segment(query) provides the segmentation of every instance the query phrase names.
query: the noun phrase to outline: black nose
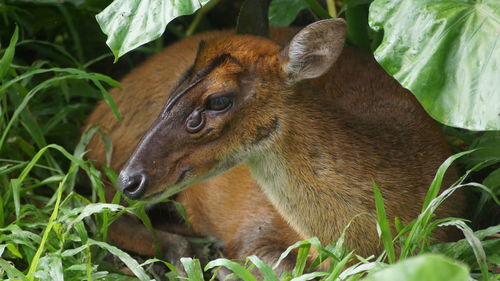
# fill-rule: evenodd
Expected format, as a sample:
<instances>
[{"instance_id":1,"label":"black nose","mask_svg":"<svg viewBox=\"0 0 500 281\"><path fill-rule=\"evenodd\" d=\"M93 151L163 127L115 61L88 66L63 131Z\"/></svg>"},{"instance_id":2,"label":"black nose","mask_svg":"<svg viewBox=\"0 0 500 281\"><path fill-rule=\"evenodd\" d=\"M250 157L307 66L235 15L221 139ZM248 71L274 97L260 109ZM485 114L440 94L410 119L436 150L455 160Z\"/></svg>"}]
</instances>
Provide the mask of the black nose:
<instances>
[{"instance_id":1,"label":"black nose","mask_svg":"<svg viewBox=\"0 0 500 281\"><path fill-rule=\"evenodd\" d=\"M131 199L136 199L140 198L145 191L147 186L148 178L146 173L142 172L133 172L122 170L120 173L118 180L118 189L122 191L125 195Z\"/></svg>"}]
</instances>

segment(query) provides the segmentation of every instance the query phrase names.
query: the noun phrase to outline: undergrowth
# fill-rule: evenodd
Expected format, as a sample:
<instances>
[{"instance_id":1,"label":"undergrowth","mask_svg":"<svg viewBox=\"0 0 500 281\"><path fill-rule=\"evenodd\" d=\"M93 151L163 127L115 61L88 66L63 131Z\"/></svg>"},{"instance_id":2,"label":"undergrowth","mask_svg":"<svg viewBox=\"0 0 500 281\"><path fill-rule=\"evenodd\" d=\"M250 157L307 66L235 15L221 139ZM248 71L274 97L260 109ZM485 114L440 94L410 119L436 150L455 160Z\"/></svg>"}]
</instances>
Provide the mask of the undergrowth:
<instances>
[{"instance_id":1,"label":"undergrowth","mask_svg":"<svg viewBox=\"0 0 500 281\"><path fill-rule=\"evenodd\" d=\"M450 140L457 151L477 149L456 154L443 163L430 187L420 215L408 225L388 221L385 213L383 196L374 182L374 189L379 235L385 250L380 256L361 257L344 247L344 235L332 245L321 245L316 238L298 242L283 253L282 258L297 248L297 261L293 271L278 277L273 270L277 265L265 263L255 256L239 262L221 258L212 261L202 267L198 259L183 258L181 269L159 259L150 259L141 263L134 257L107 243L107 229L110 223L126 212L136 214L149 224L141 203L126 207L118 205L119 195L110 203L105 202L103 177L114 179L113 172L109 171L104 175L84 158L86 145L93 134L99 133L97 128L92 128L80 135L80 128L86 116L98 99L104 98L119 119L120 115L107 91L108 87L118 87L119 83L108 76L91 70L103 60L110 59L110 54L90 45L99 42L103 45L103 38L96 35L85 38L86 23L80 26L77 20L90 20L99 9L85 2L87 6L60 4L34 4L0 1L0 9L5 27L0 31L2 46L0 53L0 185L0 277L11 280L148 280L153 278L199 280L215 275L220 267L225 267L241 280L258 280L254 272L259 272L264 280L310 280L316 278L323 280L430 280L498 280L500 257L500 227L497 216L500 173L497 164L500 160L499 132L477 133L445 128ZM471 221L458 218L435 219L433 212L454 190L466 188L473 207ZM430 233L434 228L453 225L462 231L465 238L453 243L435 244ZM444 173L453 162L457 162L465 171L464 176L452 186L439 194ZM91 194L87 197L75 192L79 172L85 172L90 179ZM26 15L36 16L41 13L61 20L52 26L35 25ZM171 270L160 277L150 268L159 262ZM156 42L142 50L160 49L161 43ZM309 263L312 247L319 255ZM389 225L395 225L396 232L392 231ZM107 143L110 153L112 144Z\"/></svg>"}]
</instances>

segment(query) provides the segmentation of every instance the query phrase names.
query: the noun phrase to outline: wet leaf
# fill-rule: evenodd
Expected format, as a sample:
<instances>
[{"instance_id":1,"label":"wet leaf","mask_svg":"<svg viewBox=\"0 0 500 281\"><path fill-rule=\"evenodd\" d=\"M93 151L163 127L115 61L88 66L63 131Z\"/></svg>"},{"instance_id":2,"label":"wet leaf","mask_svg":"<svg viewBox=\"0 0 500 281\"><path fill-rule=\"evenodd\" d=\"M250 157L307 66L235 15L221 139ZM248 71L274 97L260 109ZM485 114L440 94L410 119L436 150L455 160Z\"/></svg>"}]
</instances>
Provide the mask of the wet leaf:
<instances>
[{"instance_id":1,"label":"wet leaf","mask_svg":"<svg viewBox=\"0 0 500 281\"><path fill-rule=\"evenodd\" d=\"M163 33L168 23L179 16L191 14L201 7L209 2L209 0L171 0L167 1L147 0L115 0L108 7L96 16L96 18L102 30L108 37L106 43L111 48L116 60L129 51L137 47L160 37Z\"/></svg>"},{"instance_id":2,"label":"wet leaf","mask_svg":"<svg viewBox=\"0 0 500 281\"><path fill-rule=\"evenodd\" d=\"M375 30L383 30L384 36L382 43L375 52L375 57L385 70L413 93L431 116L442 123L447 125L475 130L496 130L500 129L500 1L496 0L462 0L436 0L402 1L377 0L370 6L369 23Z\"/></svg>"}]
</instances>

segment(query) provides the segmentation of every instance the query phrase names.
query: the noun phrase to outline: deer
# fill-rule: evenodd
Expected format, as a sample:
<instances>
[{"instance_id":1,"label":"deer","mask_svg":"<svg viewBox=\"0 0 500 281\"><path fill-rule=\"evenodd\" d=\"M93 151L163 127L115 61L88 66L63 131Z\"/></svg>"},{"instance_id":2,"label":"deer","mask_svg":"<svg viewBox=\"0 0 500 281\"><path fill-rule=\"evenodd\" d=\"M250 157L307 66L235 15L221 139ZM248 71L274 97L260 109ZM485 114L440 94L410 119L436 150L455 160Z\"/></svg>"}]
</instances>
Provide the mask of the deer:
<instances>
[{"instance_id":1,"label":"deer","mask_svg":"<svg viewBox=\"0 0 500 281\"><path fill-rule=\"evenodd\" d=\"M158 236L170 253L183 254L189 249L182 237L187 234L215 236L224 246L224 254L231 259L242 259L249 255L257 255L267 262L275 262L283 250L296 241L316 236L324 245L336 241L346 226L346 247L365 257L383 251L376 229L376 217L372 183L376 182L383 194L387 214L391 221L396 217L406 224L420 214L424 198L436 170L451 152L438 125L425 111L412 94L385 72L370 55L353 47L345 47L346 23L339 18L317 21L300 30L289 28L271 29L269 38L234 34L228 31L203 33L178 42L147 61L122 80L123 91L111 90L120 110L126 114L122 123L117 121L102 102L90 116L87 123L101 125L115 144L112 168L120 171L116 189L131 199L156 203L173 196L185 207L192 228L169 222ZM123 220L110 228L110 238L128 250L154 255L147 231L137 231L139 223ZM464 216L465 204L464 195L459 190L437 210L438 217ZM103 162L104 152L99 140L94 139L89 145L89 158ZM441 241L457 239L451 231L436 230L434 236ZM294 266L293 256L280 265L279 270L288 271ZM445 183L451 183L458 175L452 168L447 174ZM134 228L132 242L126 242L129 230Z\"/></svg>"}]
</instances>

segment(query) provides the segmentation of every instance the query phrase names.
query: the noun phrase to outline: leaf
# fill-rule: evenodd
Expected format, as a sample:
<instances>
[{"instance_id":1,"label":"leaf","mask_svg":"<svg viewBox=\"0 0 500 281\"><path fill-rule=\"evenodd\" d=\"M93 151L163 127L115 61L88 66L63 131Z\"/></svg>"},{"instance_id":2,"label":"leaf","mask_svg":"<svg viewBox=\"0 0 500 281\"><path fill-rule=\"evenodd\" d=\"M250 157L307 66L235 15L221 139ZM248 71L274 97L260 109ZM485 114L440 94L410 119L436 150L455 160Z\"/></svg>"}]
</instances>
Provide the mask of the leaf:
<instances>
[{"instance_id":1,"label":"leaf","mask_svg":"<svg viewBox=\"0 0 500 281\"><path fill-rule=\"evenodd\" d=\"M45 280L62 281L64 280L63 271L63 267L61 258L53 254L45 256L40 259L39 266L40 270L35 273L34 276L41 280Z\"/></svg>"},{"instance_id":2,"label":"leaf","mask_svg":"<svg viewBox=\"0 0 500 281\"><path fill-rule=\"evenodd\" d=\"M328 274L324 272L314 272L312 273L308 273L292 279L289 281L299 281L314 280L318 280L319 277L322 277Z\"/></svg>"},{"instance_id":3,"label":"leaf","mask_svg":"<svg viewBox=\"0 0 500 281\"><path fill-rule=\"evenodd\" d=\"M316 0L304 0L307 4L309 8L314 14L316 16L320 19L327 19L332 17L327 10L325 10L321 4Z\"/></svg>"},{"instance_id":4,"label":"leaf","mask_svg":"<svg viewBox=\"0 0 500 281\"><path fill-rule=\"evenodd\" d=\"M438 194L441 189L441 186L444 179L445 174L448 169L454 161L461 157L474 152L473 150L469 150L455 154L449 157L440 165L425 197L422 209L422 213L426 210L430 203Z\"/></svg>"},{"instance_id":5,"label":"leaf","mask_svg":"<svg viewBox=\"0 0 500 281\"><path fill-rule=\"evenodd\" d=\"M304 243L298 248L296 262L295 266L292 272L292 276L297 277L303 274L305 267L307 263L311 245L310 243Z\"/></svg>"},{"instance_id":6,"label":"leaf","mask_svg":"<svg viewBox=\"0 0 500 281\"><path fill-rule=\"evenodd\" d=\"M141 281L149 281L150 279L144 270L135 259L133 259L130 255L114 246L107 244L107 243L89 239L89 245L96 245L108 251L112 254L120 259Z\"/></svg>"},{"instance_id":7,"label":"leaf","mask_svg":"<svg viewBox=\"0 0 500 281\"><path fill-rule=\"evenodd\" d=\"M121 56L137 47L160 37L163 33L168 23L177 17L194 13L198 9L209 2L209 0L171 0L167 1L147 0L117 0L112 2L109 6L96 16L98 22L101 29L108 37L106 42L112 51L115 57L115 61Z\"/></svg>"},{"instance_id":8,"label":"leaf","mask_svg":"<svg viewBox=\"0 0 500 281\"><path fill-rule=\"evenodd\" d=\"M463 281L469 281L468 269L466 266L458 262L439 255L431 254L426 254L404 260L393 265L368 275L365 281L399 281L403 280L408 281L419 281L423 280L428 281L440 281L444 280Z\"/></svg>"},{"instance_id":9,"label":"leaf","mask_svg":"<svg viewBox=\"0 0 500 281\"><path fill-rule=\"evenodd\" d=\"M198 259L186 258L181 258L180 260L187 274L188 279L192 281L203 281L203 271L202 271L200 263Z\"/></svg>"},{"instance_id":10,"label":"leaf","mask_svg":"<svg viewBox=\"0 0 500 281\"><path fill-rule=\"evenodd\" d=\"M470 150L452 155L440 166L428 190L423 204L422 211L418 218L412 222L410 231L403 244L404 244L401 250L401 257L407 257L415 249L417 241L424 240L427 236L424 229L432 228L432 224L429 223L437 207L447 198L458 189L464 186L459 184L446 189L438 195L438 194L441 189L442 181L447 170L455 160L463 156L474 152L474 150ZM421 249L423 245L419 245ZM471 183L472 186L475 183Z\"/></svg>"},{"instance_id":11,"label":"leaf","mask_svg":"<svg viewBox=\"0 0 500 281\"><path fill-rule=\"evenodd\" d=\"M469 168L481 162L486 161L492 164L500 162L500 131L495 131L493 132L486 132L479 137L474 140L470 146L471 149L477 149L474 153L469 156L463 161L465 165Z\"/></svg>"},{"instance_id":12,"label":"leaf","mask_svg":"<svg viewBox=\"0 0 500 281\"><path fill-rule=\"evenodd\" d=\"M269 26L287 26L291 24L295 19L299 13L299 12L308 7L307 3L303 0L273 0L270 4L268 14L269 12Z\"/></svg>"},{"instance_id":13,"label":"leaf","mask_svg":"<svg viewBox=\"0 0 500 281\"><path fill-rule=\"evenodd\" d=\"M492 172L484 179L483 184L484 185L488 187L492 190L494 194L498 194L500 191L500 167Z\"/></svg>"},{"instance_id":14,"label":"leaf","mask_svg":"<svg viewBox=\"0 0 500 281\"><path fill-rule=\"evenodd\" d=\"M257 268L259 269L264 281L279 281L278 277L271 267L271 266L267 264L257 257L257 256L253 255L249 257L248 257L251 262L256 265Z\"/></svg>"},{"instance_id":15,"label":"leaf","mask_svg":"<svg viewBox=\"0 0 500 281\"><path fill-rule=\"evenodd\" d=\"M15 257L19 258L23 258L22 254L19 251L14 244L10 243L8 243L7 246L7 248L11 254L12 253Z\"/></svg>"},{"instance_id":16,"label":"leaf","mask_svg":"<svg viewBox=\"0 0 500 281\"><path fill-rule=\"evenodd\" d=\"M220 266L224 266L225 267L234 273L234 275L244 281L257 281L257 280L248 269L245 269L244 267L233 261L228 260L223 258L219 258L210 262L206 265L204 270L207 271L212 268Z\"/></svg>"},{"instance_id":17,"label":"leaf","mask_svg":"<svg viewBox=\"0 0 500 281\"><path fill-rule=\"evenodd\" d=\"M70 226L82 220L87 217L96 213L100 213L104 211L108 211L116 212L121 210L125 208L124 207L120 205L115 204L101 203L93 203L84 207L84 208L77 218L70 222Z\"/></svg>"},{"instance_id":18,"label":"leaf","mask_svg":"<svg viewBox=\"0 0 500 281\"><path fill-rule=\"evenodd\" d=\"M352 253L351 253L346 256L339 262L338 262L325 280L326 281L330 281L337 280L337 279L347 263L351 260Z\"/></svg>"},{"instance_id":19,"label":"leaf","mask_svg":"<svg viewBox=\"0 0 500 281\"><path fill-rule=\"evenodd\" d=\"M382 43L375 52L375 57L385 70L414 94L429 114L437 120L447 125L475 130L500 130L500 80L498 75L500 71L500 1L496 0L431 0L409 1L376 0L370 7L369 24L376 30L385 32Z\"/></svg>"},{"instance_id":20,"label":"leaf","mask_svg":"<svg viewBox=\"0 0 500 281\"><path fill-rule=\"evenodd\" d=\"M45 249L49 234L51 230L54 225L59 212L59 210L62 194L63 187L65 183L68 178L72 173L76 167L76 163L73 163L70 168L68 172L60 183L57 189L57 200L55 204L47 225L43 233L41 241L39 246L31 262L28 273L26 279L30 281L34 280L35 275L34 274L38 266L40 261L40 257ZM42 149L37 155L41 155L46 151ZM25 171L30 167L29 164Z\"/></svg>"},{"instance_id":21,"label":"leaf","mask_svg":"<svg viewBox=\"0 0 500 281\"><path fill-rule=\"evenodd\" d=\"M475 236L473 231L463 221L457 220L452 221L440 224L439 226L455 226L461 230L470 246L472 248L478 264L479 264L484 281L488 279L488 267L486 263L486 255L479 238Z\"/></svg>"},{"instance_id":22,"label":"leaf","mask_svg":"<svg viewBox=\"0 0 500 281\"><path fill-rule=\"evenodd\" d=\"M377 226L380 231L379 235L384 245L385 250L388 257L389 263L395 263L395 252L391 230L389 224L386 213L384 204L384 200L380 190L374 180L373 183L375 203L377 216Z\"/></svg>"},{"instance_id":23,"label":"leaf","mask_svg":"<svg viewBox=\"0 0 500 281\"><path fill-rule=\"evenodd\" d=\"M308 239L307 240L299 241L288 247L280 256L277 262L273 265L272 269L277 269L279 265L294 249L299 248L305 245L311 245L317 250L322 248L320 244L319 240L317 237L313 237Z\"/></svg>"},{"instance_id":24,"label":"leaf","mask_svg":"<svg viewBox=\"0 0 500 281\"><path fill-rule=\"evenodd\" d=\"M14 33L11 38L10 42L3 56L0 60L0 82L6 74L10 67L13 58L15 53L15 46L17 42L19 33L18 26L16 26Z\"/></svg>"},{"instance_id":25,"label":"leaf","mask_svg":"<svg viewBox=\"0 0 500 281\"><path fill-rule=\"evenodd\" d=\"M344 3L342 7L338 13L340 15L345 12L345 11L353 8L358 7L362 5L369 5L374 0L347 0L349 1L344 1Z\"/></svg>"},{"instance_id":26,"label":"leaf","mask_svg":"<svg viewBox=\"0 0 500 281\"><path fill-rule=\"evenodd\" d=\"M368 16L368 5L354 5L345 10L345 15L347 23L347 42L351 44L368 52L371 52L369 37L369 33ZM346 1L349 5L351 1Z\"/></svg>"},{"instance_id":27,"label":"leaf","mask_svg":"<svg viewBox=\"0 0 500 281\"><path fill-rule=\"evenodd\" d=\"M25 279L25 275L20 271L17 269L10 263L5 260L0 258L0 268L8 274L6 275L10 278L8 279L19 280L23 280Z\"/></svg>"},{"instance_id":28,"label":"leaf","mask_svg":"<svg viewBox=\"0 0 500 281\"><path fill-rule=\"evenodd\" d=\"M442 243L433 245L430 250L433 252L438 252L447 256L454 259L463 261L468 264L472 264L477 261L473 250L470 245L469 241L465 238L456 242ZM500 253L500 239L491 237L491 236L496 234L500 232L500 225L496 225L485 229L474 232L474 236L481 240L482 247L485 251L487 255L487 259L496 253Z\"/></svg>"}]
</instances>

